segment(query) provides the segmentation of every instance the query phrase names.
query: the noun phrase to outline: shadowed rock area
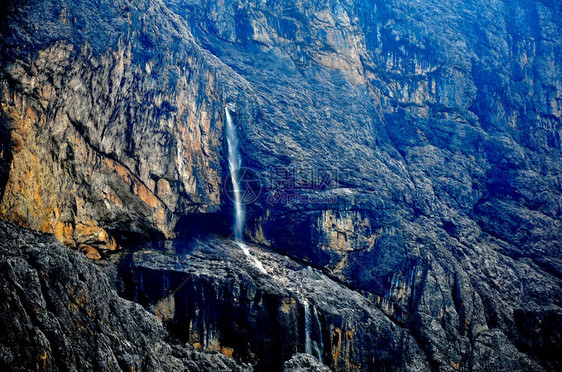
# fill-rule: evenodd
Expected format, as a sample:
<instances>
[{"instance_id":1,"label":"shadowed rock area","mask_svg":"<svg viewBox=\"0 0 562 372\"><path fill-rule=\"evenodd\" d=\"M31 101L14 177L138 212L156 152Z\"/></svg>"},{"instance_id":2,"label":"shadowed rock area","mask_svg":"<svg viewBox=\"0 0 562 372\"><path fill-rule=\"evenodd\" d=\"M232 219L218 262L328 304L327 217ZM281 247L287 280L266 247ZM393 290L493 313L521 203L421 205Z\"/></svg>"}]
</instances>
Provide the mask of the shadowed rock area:
<instances>
[{"instance_id":1,"label":"shadowed rock area","mask_svg":"<svg viewBox=\"0 0 562 372\"><path fill-rule=\"evenodd\" d=\"M261 370L320 368L318 363L336 371L406 370L471 371L562 370L562 2L555 0L372 0L289 0L285 1L127 0L10 0L0 6L0 218L36 230L54 234L59 241L93 259L121 260L118 275L106 268L121 295L139 303L161 318L175 341L218 352ZM263 192L245 208L245 237L251 252L264 262L268 275L254 268L240 249L227 238L234 208L225 192L228 167L224 127L227 104L233 120L243 166L258 174ZM18 252L37 235L25 231L18 245L6 239L2 275L25 272L38 258ZM74 253L36 251L64 257L46 261L40 270L78 270L71 261L92 269L92 275L105 275ZM35 294L19 291L11 278L1 300L8 311L13 295L31 304L22 307L32 321ZM138 356L134 365L150 371L141 356L122 346L111 357L103 357L100 366L129 366L126 355ZM105 334L103 329L89 327L88 319L62 317L59 326ZM9 341L6 365L34 368L42 359L8 358L20 349ZM89 289L97 301L119 300L106 284ZM45 333L40 322L8 322L6 328ZM43 339L35 336L20 347L31 355L42 355ZM165 353L179 367L175 351L201 355L188 346L175 346ZM108 340L131 340L125 328L117 328ZM91 343L78 343L74 350L79 355L93 354ZM41 286L54 289L59 276L46 276ZM60 308L74 297L60 290ZM2 225L14 236L19 236L12 225ZM49 350L49 360L64 360ZM144 316L144 310L123 301Z\"/></svg>"},{"instance_id":2,"label":"shadowed rock area","mask_svg":"<svg viewBox=\"0 0 562 372\"><path fill-rule=\"evenodd\" d=\"M67 249L52 236L38 233L0 221L0 295L2 299L0 321L0 365L4 371L27 371L112 370L135 371L139 370L160 371L217 371L221 370L252 371L250 367L241 367L222 355L196 351L192 346L169 340L168 335L160 321L138 304L120 298L111 287L105 274L81 254Z\"/></svg>"},{"instance_id":3,"label":"shadowed rock area","mask_svg":"<svg viewBox=\"0 0 562 372\"><path fill-rule=\"evenodd\" d=\"M448 341L440 341L442 328L426 314L411 314L388 296L382 298L350 287L329 277L323 272L273 252L264 247L249 245L250 252L266 269L266 274L229 239L207 235L189 243L178 239L171 244L152 244L132 254L121 263L120 276L124 296L142 304L163 319L175 336L205 349L220 351L238 360L253 363L257 370L280 371L283 363L298 353L308 352L332 370L382 370L421 371L435 369L430 358L435 357L427 347L449 360L438 369L457 370L457 357ZM539 364L519 350L499 328L488 327L482 319L482 324L471 342L467 364L479 369L492 368L499 370L543 370ZM437 278L429 279L419 270L401 289L393 283L392 291L406 291L408 287L428 280L433 286ZM422 288L419 301L427 308L442 306L429 291L437 288ZM478 313L472 315L472 319L485 316L482 305L475 301ZM310 361L298 359L288 364L297 366ZM551 313L551 327L557 327L556 315ZM555 330L549 336L554 343L559 331ZM459 301L460 294L453 293L454 301ZM535 325L543 323L542 317Z\"/></svg>"},{"instance_id":4,"label":"shadowed rock area","mask_svg":"<svg viewBox=\"0 0 562 372\"><path fill-rule=\"evenodd\" d=\"M264 274L231 240L210 236L188 244L177 242L166 250L139 250L122 263L121 277L125 287L125 295L151 309L165 320L174 335L195 345L229 354L236 360L253 362L257 370L281 371L282 364L298 352L307 351L335 370L359 369L364 370L412 370L429 368L423 352L407 329L393 322L374 303L355 291L331 279L319 271L258 246L250 246L251 252L267 270Z\"/></svg>"}]
</instances>

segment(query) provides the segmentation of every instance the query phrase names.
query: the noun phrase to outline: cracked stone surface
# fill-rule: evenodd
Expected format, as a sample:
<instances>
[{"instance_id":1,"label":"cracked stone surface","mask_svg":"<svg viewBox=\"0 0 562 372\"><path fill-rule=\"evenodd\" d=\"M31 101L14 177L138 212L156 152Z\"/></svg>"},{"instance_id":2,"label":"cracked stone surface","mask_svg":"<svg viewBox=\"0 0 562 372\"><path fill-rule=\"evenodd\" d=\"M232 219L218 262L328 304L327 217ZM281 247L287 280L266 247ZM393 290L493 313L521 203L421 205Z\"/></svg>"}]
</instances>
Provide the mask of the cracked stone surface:
<instances>
[{"instance_id":1,"label":"cracked stone surface","mask_svg":"<svg viewBox=\"0 0 562 372\"><path fill-rule=\"evenodd\" d=\"M171 0L96 1L10 0L0 6L0 218L55 235L58 240L96 260L147 241L182 238L195 233L228 233L233 207L224 192L224 177L228 172L223 131L226 105L230 103L245 166L254 169L265 185L261 198L247 206L246 240L307 265L360 298L349 310L358 328L365 302L382 322L376 337L402 356L415 355L420 370L557 370L562 368L562 186L561 137L562 77L562 8L557 0L458 0L413 2L406 0L241 1ZM204 249L205 255L192 272L208 273L204 287L215 292L247 283L274 290L276 299L288 298L274 281L250 279L240 272L228 280L209 269L214 249ZM299 170L327 170L336 181L325 188L273 189L276 168ZM284 366L285 354L271 362L258 353L253 340L239 355L253 365ZM370 350L360 344L349 345L350 355L365 364L326 364L341 371L365 368ZM412 342L399 349L393 327L403 328ZM172 303L163 301L162 307L150 310L169 320ZM298 196L292 201L270 202L279 190ZM303 295L316 305L315 288L309 287ZM293 367L312 362L305 357L288 364ZM256 314L247 313L247 321L264 321ZM172 264L158 255L143 258ZM325 301L338 298L319 289ZM303 352L300 338L292 352ZM160 272L177 270L163 265ZM213 243L220 252L225 243ZM201 308L212 305L200 299Z\"/></svg>"},{"instance_id":2,"label":"cracked stone surface","mask_svg":"<svg viewBox=\"0 0 562 372\"><path fill-rule=\"evenodd\" d=\"M170 340L160 320L138 304L119 297L102 271L80 253L67 249L51 235L46 235L25 229L0 221L0 292L1 304L0 327L3 331L0 337L0 364L3 370L18 371L75 371L79 370L214 371L222 370L251 371L250 367L236 365L233 361L222 355L197 351L193 346Z\"/></svg>"}]
</instances>

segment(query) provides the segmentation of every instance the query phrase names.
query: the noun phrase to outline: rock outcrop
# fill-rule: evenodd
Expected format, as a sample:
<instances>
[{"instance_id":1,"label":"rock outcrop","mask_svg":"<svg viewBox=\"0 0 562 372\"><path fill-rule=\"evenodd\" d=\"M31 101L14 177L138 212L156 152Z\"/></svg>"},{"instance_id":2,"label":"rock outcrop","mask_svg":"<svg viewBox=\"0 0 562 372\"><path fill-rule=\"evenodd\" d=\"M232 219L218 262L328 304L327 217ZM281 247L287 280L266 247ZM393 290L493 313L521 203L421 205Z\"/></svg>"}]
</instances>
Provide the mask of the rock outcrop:
<instances>
[{"instance_id":1,"label":"rock outcrop","mask_svg":"<svg viewBox=\"0 0 562 372\"><path fill-rule=\"evenodd\" d=\"M67 249L52 236L34 232L0 221L0 309L0 367L6 371L70 371L74 370L173 371L252 371L248 366L239 366L225 356L197 351L192 346L169 340L161 321L137 304L120 298L111 287L105 274L80 253Z\"/></svg>"},{"instance_id":2,"label":"rock outcrop","mask_svg":"<svg viewBox=\"0 0 562 372\"><path fill-rule=\"evenodd\" d=\"M283 368L283 372L329 372L330 370L318 362L315 358L308 354L296 354L293 358L285 363Z\"/></svg>"},{"instance_id":3,"label":"rock outcrop","mask_svg":"<svg viewBox=\"0 0 562 372\"><path fill-rule=\"evenodd\" d=\"M430 369L426 357L409 330L392 321L375 304L356 291L332 280L316 270L259 247L250 246L251 253L266 269L268 273L262 273L253 260L249 259L237 245L228 239L213 237L205 237L189 244L180 239L170 246L137 251L124 261L120 270L125 296L144 305L164 320L176 337L206 350L218 351L230 356L239 362L252 364L259 371L281 371L284 363L300 352L310 353L333 370L381 370L386 369L407 371Z\"/></svg>"},{"instance_id":4,"label":"rock outcrop","mask_svg":"<svg viewBox=\"0 0 562 372\"><path fill-rule=\"evenodd\" d=\"M474 304L461 304L464 289L457 287L456 303L445 310L438 321L431 316L431 311L438 311L446 295L436 298L434 292L440 277L427 279L421 271L409 279L415 282L429 281L418 295L424 310L411 314L390 296L381 298L350 288L319 271L259 246L248 246L252 255L266 268L266 273L231 240L206 235L194 241L175 240L172 244L149 244L150 249L141 249L122 262L119 276L124 296L142 304L160 317L176 337L203 349L217 351L234 358L238 362L251 364L259 371L279 371L283 368L318 368L318 362L334 371L368 371L391 370L399 371L460 370L462 365L481 370L487 369L536 371L544 370L537 362L516 347L501 329L487 326L483 304L473 311ZM460 306L473 312L467 322L456 315L455 321L463 323L468 335L454 341L445 339L448 328L457 326L448 320ZM540 325L548 316L552 316L550 326L556 326L556 315L551 313L540 320L521 314L531 324ZM481 326L474 335L470 334L471 324ZM548 336L543 333L542 338L553 337L549 342L554 342L558 330ZM294 357L299 353L309 353L310 358ZM403 288L392 287L393 291L408 291ZM459 281L456 286L467 286L465 282ZM312 364L311 358L319 360Z\"/></svg>"},{"instance_id":5,"label":"rock outcrop","mask_svg":"<svg viewBox=\"0 0 562 372\"><path fill-rule=\"evenodd\" d=\"M121 243L140 238L173 237L175 225L180 216L198 212L215 212L219 209L222 173L221 162L223 101L216 87L217 81L213 66L206 64L204 53L192 41L188 30L160 2L118 2L104 5L94 1L46 1L8 4L2 19L2 59L1 63L2 131L11 135L2 141L3 174L10 174L2 183L0 216L38 230L54 233L61 242L82 249L114 250Z\"/></svg>"}]
</instances>

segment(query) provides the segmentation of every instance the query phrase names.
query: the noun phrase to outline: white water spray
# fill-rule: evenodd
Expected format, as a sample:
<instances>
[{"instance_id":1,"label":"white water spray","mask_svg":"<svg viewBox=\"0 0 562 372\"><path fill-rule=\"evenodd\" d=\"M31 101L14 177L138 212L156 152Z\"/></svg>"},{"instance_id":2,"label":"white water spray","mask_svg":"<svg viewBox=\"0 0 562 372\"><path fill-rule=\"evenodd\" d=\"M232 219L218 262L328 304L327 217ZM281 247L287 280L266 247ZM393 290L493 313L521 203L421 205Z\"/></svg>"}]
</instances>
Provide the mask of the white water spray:
<instances>
[{"instance_id":1,"label":"white water spray","mask_svg":"<svg viewBox=\"0 0 562 372\"><path fill-rule=\"evenodd\" d=\"M227 106L226 108L226 133L228 149L228 155L229 169L231 178L234 197L234 207L235 211L233 227L235 242L242 250L246 256L250 258L253 262L255 267L259 269L263 273L267 273L263 265L255 256L251 254L248 246L243 241L243 235L245 223L245 207L242 200L242 191L240 186L239 171L241 167L241 159L238 140L231 115Z\"/></svg>"},{"instance_id":2,"label":"white water spray","mask_svg":"<svg viewBox=\"0 0 562 372\"><path fill-rule=\"evenodd\" d=\"M244 242L238 241L236 243L242 250L246 256L250 258L253 262L255 267L263 273L266 274L267 272L262 263L258 258L251 254L249 248Z\"/></svg>"}]
</instances>

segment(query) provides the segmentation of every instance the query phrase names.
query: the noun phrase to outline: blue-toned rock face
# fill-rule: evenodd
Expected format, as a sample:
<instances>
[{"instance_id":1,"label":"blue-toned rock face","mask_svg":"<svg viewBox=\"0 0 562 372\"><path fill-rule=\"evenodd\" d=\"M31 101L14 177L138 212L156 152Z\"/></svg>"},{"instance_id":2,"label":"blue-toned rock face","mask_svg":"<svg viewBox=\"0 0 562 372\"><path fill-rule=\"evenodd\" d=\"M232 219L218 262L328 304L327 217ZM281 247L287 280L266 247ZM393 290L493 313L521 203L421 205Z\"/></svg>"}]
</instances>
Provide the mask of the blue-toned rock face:
<instances>
[{"instance_id":1,"label":"blue-toned rock face","mask_svg":"<svg viewBox=\"0 0 562 372\"><path fill-rule=\"evenodd\" d=\"M235 270L244 256L231 262L236 280L216 274L204 264L179 268L163 258L141 255L147 262L124 260L123 295L140 300L148 308L165 303L169 327L188 327L175 335L205 348L203 327L224 354L266 370L284 368L291 370L322 367L303 355L302 311L278 309L302 296L318 308L324 351L312 353L329 368L340 371L389 369L450 370L556 370L562 368L562 29L562 6L558 0L438 0L212 1L197 0L67 1L9 1L0 12L0 218L49 233L92 258L106 258L146 241L179 238L175 243L221 247L209 233L228 235L232 225L243 225L245 241L323 271L324 277L362 296L354 305L330 305L330 286L308 287L289 295L278 289L278 278L253 280ZM199 278L193 290L175 293L174 302L158 302L169 295L139 285L138 277L149 267L156 287L173 271L191 272ZM245 219L235 224L225 125L228 106L242 166L236 173ZM377 313L377 332L373 333L355 305ZM247 285L259 288L239 296L208 296ZM285 336L252 330L254 324L287 330ZM224 308L232 309L242 327L228 325ZM388 323L406 330L404 345ZM370 342L388 347L377 354L368 349ZM264 303L254 297L265 292L271 295ZM286 318L271 316L268 311L280 311ZM350 306L351 315L335 316ZM277 352L267 344L283 344Z\"/></svg>"}]
</instances>

